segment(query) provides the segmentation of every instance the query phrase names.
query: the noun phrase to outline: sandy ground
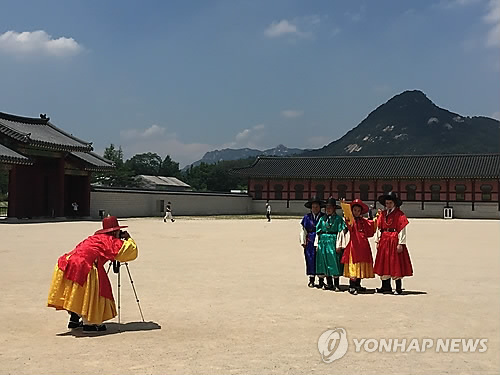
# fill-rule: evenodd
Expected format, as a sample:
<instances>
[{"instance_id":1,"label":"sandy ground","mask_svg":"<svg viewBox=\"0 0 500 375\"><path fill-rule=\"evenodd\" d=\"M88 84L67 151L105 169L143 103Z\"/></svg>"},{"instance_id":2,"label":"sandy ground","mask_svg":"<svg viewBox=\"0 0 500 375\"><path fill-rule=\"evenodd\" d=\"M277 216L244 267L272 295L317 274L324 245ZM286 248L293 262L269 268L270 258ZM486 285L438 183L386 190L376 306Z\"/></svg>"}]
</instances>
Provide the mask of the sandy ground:
<instances>
[{"instance_id":1,"label":"sandy ground","mask_svg":"<svg viewBox=\"0 0 500 375\"><path fill-rule=\"evenodd\" d=\"M401 296L370 294L356 296L307 288L302 250L298 243L298 220L286 220L192 220L179 218L174 224L164 223L159 219L130 219L126 221L140 248L140 256L130 267L147 323L143 325L127 277L123 273L121 334L116 323L110 323L107 334L90 336L66 331L67 313L44 307L52 271L57 258L99 227L98 222L81 222L30 224L0 224L1 242L0 303L0 374L94 374L100 372L108 374L221 373L355 373L360 374L405 373L498 374L500 367L500 288L499 221L470 221L412 220L408 232L409 247L416 275L404 280L404 288L413 294ZM432 348L423 353L354 352L353 338L432 338L488 338L487 351L483 353L436 353ZM318 338L326 329L340 327L347 331L350 348L344 357L330 364L323 363L317 348ZM379 280L363 281L368 288L379 286ZM116 298L116 274L111 278Z\"/></svg>"}]
</instances>

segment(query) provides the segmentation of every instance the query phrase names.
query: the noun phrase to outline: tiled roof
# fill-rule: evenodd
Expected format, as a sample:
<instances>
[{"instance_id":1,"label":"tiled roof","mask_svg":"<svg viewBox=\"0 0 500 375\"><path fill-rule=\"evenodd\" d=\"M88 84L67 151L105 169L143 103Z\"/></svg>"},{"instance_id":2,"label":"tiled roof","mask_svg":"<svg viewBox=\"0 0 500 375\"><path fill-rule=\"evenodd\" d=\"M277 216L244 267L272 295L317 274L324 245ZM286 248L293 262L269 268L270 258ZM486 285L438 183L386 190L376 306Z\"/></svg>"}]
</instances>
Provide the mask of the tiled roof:
<instances>
[{"instance_id":1,"label":"tiled roof","mask_svg":"<svg viewBox=\"0 0 500 375\"><path fill-rule=\"evenodd\" d=\"M67 133L50 123L48 119L23 117L0 112L0 132L11 138L23 143L39 147L43 149L66 151L80 151L84 152L92 151L92 144L81 140Z\"/></svg>"},{"instance_id":2,"label":"tiled roof","mask_svg":"<svg viewBox=\"0 0 500 375\"><path fill-rule=\"evenodd\" d=\"M26 157L20 154L15 151L10 149L4 145L0 144L0 163L13 164L32 165L32 162Z\"/></svg>"},{"instance_id":3,"label":"tiled roof","mask_svg":"<svg viewBox=\"0 0 500 375\"><path fill-rule=\"evenodd\" d=\"M110 170L114 168L113 162L106 159L92 152L71 152L71 156L72 155L84 161L86 165L83 170L90 171L103 171Z\"/></svg>"},{"instance_id":4,"label":"tiled roof","mask_svg":"<svg viewBox=\"0 0 500 375\"><path fill-rule=\"evenodd\" d=\"M233 169L232 173L240 176L270 178L323 178L350 179L377 178L381 179L406 178L500 178L500 154L445 154L441 155L415 155L393 156L351 156L317 157L259 157L252 166Z\"/></svg>"},{"instance_id":5,"label":"tiled roof","mask_svg":"<svg viewBox=\"0 0 500 375\"><path fill-rule=\"evenodd\" d=\"M178 179L174 177L157 176L143 175L139 175L138 178L145 180L149 183L150 183L161 186L172 186L190 188L191 186Z\"/></svg>"}]
</instances>

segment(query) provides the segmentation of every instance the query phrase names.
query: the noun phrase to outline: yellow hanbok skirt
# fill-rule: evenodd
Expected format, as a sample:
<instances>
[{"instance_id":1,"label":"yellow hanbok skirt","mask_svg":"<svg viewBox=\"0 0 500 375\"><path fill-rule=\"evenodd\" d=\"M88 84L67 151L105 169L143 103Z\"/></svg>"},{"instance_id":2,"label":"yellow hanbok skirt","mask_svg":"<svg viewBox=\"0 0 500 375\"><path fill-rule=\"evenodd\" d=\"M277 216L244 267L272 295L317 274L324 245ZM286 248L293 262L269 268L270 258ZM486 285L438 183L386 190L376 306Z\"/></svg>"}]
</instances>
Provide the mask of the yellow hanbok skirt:
<instances>
[{"instance_id":1,"label":"yellow hanbok skirt","mask_svg":"<svg viewBox=\"0 0 500 375\"><path fill-rule=\"evenodd\" d=\"M370 278L374 278L373 265L370 263L365 262L353 263L352 258L352 254L350 254L349 259L349 263L344 264L344 277L351 278L357 278L361 279Z\"/></svg>"},{"instance_id":2,"label":"yellow hanbok skirt","mask_svg":"<svg viewBox=\"0 0 500 375\"><path fill-rule=\"evenodd\" d=\"M63 309L77 314L84 318L91 324L100 324L104 321L114 318L117 314L114 300L103 297L99 295L99 281L97 269L95 265L91 269L83 286L64 277L64 271L60 270L56 263L49 291L47 306L56 308L58 310Z\"/></svg>"}]
</instances>

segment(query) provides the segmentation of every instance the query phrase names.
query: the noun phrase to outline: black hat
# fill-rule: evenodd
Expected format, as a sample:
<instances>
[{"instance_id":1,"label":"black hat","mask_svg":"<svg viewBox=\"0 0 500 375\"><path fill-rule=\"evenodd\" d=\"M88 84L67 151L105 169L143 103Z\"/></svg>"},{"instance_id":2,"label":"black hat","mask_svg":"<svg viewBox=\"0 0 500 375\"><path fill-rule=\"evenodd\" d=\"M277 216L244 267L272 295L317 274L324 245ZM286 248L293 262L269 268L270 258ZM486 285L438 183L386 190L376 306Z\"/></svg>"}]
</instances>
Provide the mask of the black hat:
<instances>
[{"instance_id":1,"label":"black hat","mask_svg":"<svg viewBox=\"0 0 500 375\"><path fill-rule=\"evenodd\" d=\"M320 199L319 197L315 196L315 197L308 198L310 199L303 205L307 208L311 210L313 202L314 203L317 203L321 206L319 207L324 207L325 205L325 204L324 200Z\"/></svg>"},{"instance_id":2,"label":"black hat","mask_svg":"<svg viewBox=\"0 0 500 375\"><path fill-rule=\"evenodd\" d=\"M331 205L338 209L342 208L338 205L337 204L336 199L332 198L334 197L330 197L326 200L325 205L325 206L327 205Z\"/></svg>"},{"instance_id":3,"label":"black hat","mask_svg":"<svg viewBox=\"0 0 500 375\"><path fill-rule=\"evenodd\" d=\"M385 204L386 200L390 200L394 201L395 205L398 207L399 207L403 204L402 200L398 197L396 193L391 191L387 194L382 195L378 197L378 202L385 206Z\"/></svg>"}]
</instances>

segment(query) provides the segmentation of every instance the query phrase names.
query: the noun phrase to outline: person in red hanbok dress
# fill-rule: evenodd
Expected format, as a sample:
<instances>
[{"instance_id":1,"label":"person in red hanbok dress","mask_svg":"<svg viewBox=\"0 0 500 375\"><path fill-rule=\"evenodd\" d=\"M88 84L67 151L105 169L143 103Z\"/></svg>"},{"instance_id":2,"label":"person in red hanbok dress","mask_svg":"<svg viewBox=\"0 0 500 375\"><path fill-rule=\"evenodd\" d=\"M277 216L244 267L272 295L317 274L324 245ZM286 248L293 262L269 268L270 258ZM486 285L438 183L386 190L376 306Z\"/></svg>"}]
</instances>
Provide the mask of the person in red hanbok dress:
<instances>
[{"instance_id":1,"label":"person in red hanbok dress","mask_svg":"<svg viewBox=\"0 0 500 375\"><path fill-rule=\"evenodd\" d=\"M117 315L110 282L103 265L108 261L127 262L136 259L138 252L137 245L127 232L119 230L127 226L120 226L116 217L110 216L103 219L102 223L103 229L99 230L81 242L70 252L62 255L55 266L49 291L47 306L60 310L66 310L70 315L70 320L67 328L81 328L85 331L103 331L107 328L101 322L111 319Z\"/></svg>"},{"instance_id":2,"label":"person in red hanbok dress","mask_svg":"<svg viewBox=\"0 0 500 375\"><path fill-rule=\"evenodd\" d=\"M375 231L374 222L362 216L370 211L368 206L359 199L356 199L350 203L341 202L341 206L344 212L344 217L347 224L348 233L345 233L344 243L347 243L341 262L344 264L344 276L350 279L348 292L355 295L360 291L367 290L361 286L361 279L368 278L374 278L373 263L372 254L368 238L373 237Z\"/></svg>"},{"instance_id":3,"label":"person in red hanbok dress","mask_svg":"<svg viewBox=\"0 0 500 375\"><path fill-rule=\"evenodd\" d=\"M377 250L377 255L375 261L374 272L381 277L382 283L381 288L377 288L377 293L392 293L391 278L395 280L396 288L394 294L403 294L402 277L413 276L413 270L406 242L406 228L409 223L408 219L400 208L402 202L395 192L379 196L378 201L385 206L385 210L381 211L377 219L377 225L376 242L378 243Z\"/></svg>"}]
</instances>

